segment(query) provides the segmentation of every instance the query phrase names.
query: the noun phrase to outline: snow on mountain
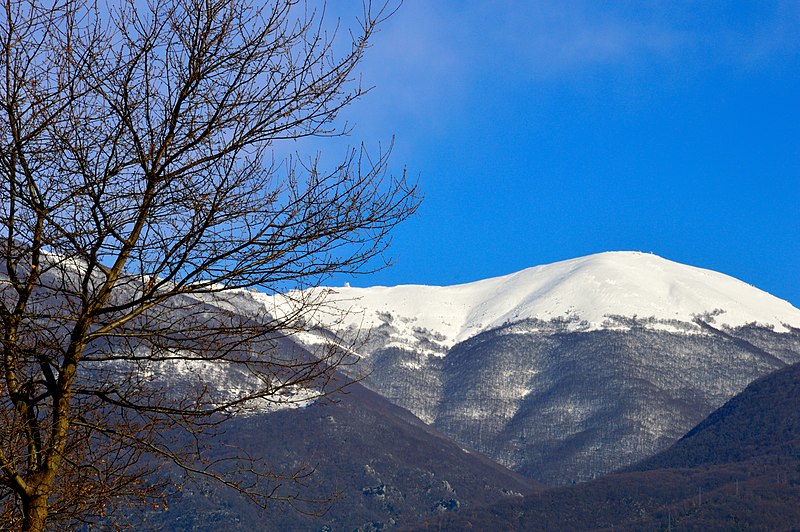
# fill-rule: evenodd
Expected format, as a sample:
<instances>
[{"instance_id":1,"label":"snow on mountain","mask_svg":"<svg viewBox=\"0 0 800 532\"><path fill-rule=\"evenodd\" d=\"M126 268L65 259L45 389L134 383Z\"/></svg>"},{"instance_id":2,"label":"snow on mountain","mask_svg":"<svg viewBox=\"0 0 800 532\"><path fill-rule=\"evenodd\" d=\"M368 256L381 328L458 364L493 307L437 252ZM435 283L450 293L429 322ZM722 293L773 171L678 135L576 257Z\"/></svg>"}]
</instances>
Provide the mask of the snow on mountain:
<instances>
[{"instance_id":1,"label":"snow on mountain","mask_svg":"<svg viewBox=\"0 0 800 532\"><path fill-rule=\"evenodd\" d=\"M635 317L648 320L646 327L700 333L702 329L693 323L697 316L715 324L733 327L754 323L774 328L774 332L786 332L788 327L800 328L800 311L787 302L727 275L670 261L655 255L637 252L607 252L527 269L508 275L466 284L445 287L416 285L362 288L347 287L322 289L327 306L315 316L321 326L337 332L371 330L390 323L392 331L389 345L420 347L419 339L423 334L429 345L427 353L443 355L450 347L479 333L507 323L533 319L545 321L566 319L573 330L597 330L623 327L612 316Z\"/></svg>"},{"instance_id":2,"label":"snow on mountain","mask_svg":"<svg viewBox=\"0 0 800 532\"><path fill-rule=\"evenodd\" d=\"M527 269L510 275L449 287L423 286L318 288L279 296L243 292L240 296L265 315L283 317L300 332L290 336L313 350L329 341L360 356L359 363L347 369L368 388L409 411L461 445L483 453L530 478L555 483L586 479L630 464L663 449L756 378L800 359L800 309L730 276L665 260L655 255L631 252L609 252Z\"/></svg>"}]
</instances>

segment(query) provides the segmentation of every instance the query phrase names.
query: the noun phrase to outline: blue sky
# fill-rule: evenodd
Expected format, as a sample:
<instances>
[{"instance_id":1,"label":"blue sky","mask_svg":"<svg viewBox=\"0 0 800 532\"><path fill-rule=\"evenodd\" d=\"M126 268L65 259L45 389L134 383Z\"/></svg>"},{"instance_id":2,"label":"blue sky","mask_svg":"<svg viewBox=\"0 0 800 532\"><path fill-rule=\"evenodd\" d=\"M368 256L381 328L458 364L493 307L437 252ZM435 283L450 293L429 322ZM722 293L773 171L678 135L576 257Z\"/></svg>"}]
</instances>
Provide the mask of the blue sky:
<instances>
[{"instance_id":1,"label":"blue sky","mask_svg":"<svg viewBox=\"0 0 800 532\"><path fill-rule=\"evenodd\" d=\"M393 164L418 177L425 199L417 215L398 229L389 253L397 263L377 274L346 280L358 286L416 283L446 285L506 274L523 268L608 250L639 250L732 275L800 306L800 29L800 2L738 1L703 2L485 1L406 0L396 15L384 24L363 64L364 81L375 89L350 109L347 118L356 124L350 140L373 146L395 137Z\"/></svg>"}]
</instances>

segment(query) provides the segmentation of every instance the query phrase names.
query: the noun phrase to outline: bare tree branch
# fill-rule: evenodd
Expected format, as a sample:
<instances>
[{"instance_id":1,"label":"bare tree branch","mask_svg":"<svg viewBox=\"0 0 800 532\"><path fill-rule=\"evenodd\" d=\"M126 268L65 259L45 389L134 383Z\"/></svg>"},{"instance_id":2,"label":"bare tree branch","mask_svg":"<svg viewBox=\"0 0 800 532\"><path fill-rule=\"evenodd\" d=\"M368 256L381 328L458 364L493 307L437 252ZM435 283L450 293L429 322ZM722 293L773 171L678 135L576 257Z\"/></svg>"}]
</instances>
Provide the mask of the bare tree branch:
<instances>
[{"instance_id":1,"label":"bare tree branch","mask_svg":"<svg viewBox=\"0 0 800 532\"><path fill-rule=\"evenodd\" d=\"M324 20L324 6L293 0L274 0L265 4L243 0L124 0L110 9L89 0L58 1L44 5L33 0L4 0L0 21L0 356L0 516L13 528L28 530L106 522L115 510L137 504L160 504L168 486L144 480L166 459L191 475L216 480L259 503L303 498L286 484L301 487L309 468L287 473L256 466L244 450L211 462L199 439L212 436L229 417L325 397L346 385L336 368L351 362L346 350L332 344L312 354L290 341L324 299L311 289L333 274L367 272L387 248L393 228L415 211L418 201L415 186L388 172L391 147L370 156L363 146L349 149L332 168L323 168L319 157L276 159L275 146L283 141L345 134L339 114L366 91L356 80L356 70L379 24L393 8L366 2L357 29L348 33ZM280 312L246 297L252 287L283 298ZM258 308L246 316L236 311L236 300Z\"/></svg>"}]
</instances>

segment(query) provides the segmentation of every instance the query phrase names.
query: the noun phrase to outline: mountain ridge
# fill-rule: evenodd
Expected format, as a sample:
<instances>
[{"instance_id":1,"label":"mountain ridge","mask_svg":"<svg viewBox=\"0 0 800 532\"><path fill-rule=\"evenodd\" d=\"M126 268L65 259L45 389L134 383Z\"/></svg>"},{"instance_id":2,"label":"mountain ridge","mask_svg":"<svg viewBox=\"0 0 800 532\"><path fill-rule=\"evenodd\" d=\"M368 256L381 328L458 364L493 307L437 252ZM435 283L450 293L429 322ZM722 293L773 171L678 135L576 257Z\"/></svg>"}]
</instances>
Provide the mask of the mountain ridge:
<instances>
[{"instance_id":1,"label":"mountain ridge","mask_svg":"<svg viewBox=\"0 0 800 532\"><path fill-rule=\"evenodd\" d=\"M320 289L326 304L311 319L315 325L352 338L361 329L374 329L388 323L395 329L387 345L404 348L411 346L428 354L441 356L455 345L480 333L506 324L524 320L567 322L572 330L620 329L625 327L614 316L632 317L649 320L646 326L656 329L699 334L705 333L697 320L733 328L755 323L783 333L800 326L800 311L789 303L742 281L721 273L678 263L650 254L638 252L606 252L525 269L515 273L468 283L449 286L401 285L390 287L325 287ZM263 304L279 309L282 304L266 296ZM424 335L426 346L419 340Z\"/></svg>"}]
</instances>

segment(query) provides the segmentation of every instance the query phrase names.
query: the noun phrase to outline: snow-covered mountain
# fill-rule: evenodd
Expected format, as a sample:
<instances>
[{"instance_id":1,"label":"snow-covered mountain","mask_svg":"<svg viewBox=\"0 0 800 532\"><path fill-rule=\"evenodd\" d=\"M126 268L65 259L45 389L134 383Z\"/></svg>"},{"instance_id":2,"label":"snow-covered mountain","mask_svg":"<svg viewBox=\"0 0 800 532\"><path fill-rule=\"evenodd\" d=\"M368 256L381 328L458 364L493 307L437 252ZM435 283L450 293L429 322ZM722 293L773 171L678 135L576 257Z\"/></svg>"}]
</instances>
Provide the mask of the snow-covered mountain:
<instances>
[{"instance_id":1,"label":"snow-covered mountain","mask_svg":"<svg viewBox=\"0 0 800 532\"><path fill-rule=\"evenodd\" d=\"M727 275L675 263L648 253L609 252L528 269L506 276L450 287L414 286L319 289L316 294L327 302L316 315L307 317L315 331L299 337L310 345L330 339L355 348L362 361L353 369L368 387L410 411L465 446L472 447L533 478L556 483L588 478L639 460L671 444L705 416L758 377L800 359L800 311L788 303ZM284 301L256 296L272 312L280 312Z\"/></svg>"},{"instance_id":2,"label":"snow-covered mountain","mask_svg":"<svg viewBox=\"0 0 800 532\"><path fill-rule=\"evenodd\" d=\"M569 322L569 329L582 331L625 328L615 316L635 317L649 320L644 326L655 329L700 333L703 329L695 322L699 318L732 328L753 323L786 333L788 327L800 328L800 311L788 303L739 280L717 272L675 263L652 254L633 252L608 252L527 269L513 274L466 284L445 287L414 285L362 288L325 288L327 307L315 316L319 324L340 334L378 328L389 323L393 330L384 347L394 346L442 355L455 345L485 331L523 320L563 320Z\"/></svg>"}]
</instances>

